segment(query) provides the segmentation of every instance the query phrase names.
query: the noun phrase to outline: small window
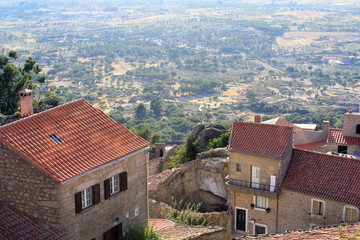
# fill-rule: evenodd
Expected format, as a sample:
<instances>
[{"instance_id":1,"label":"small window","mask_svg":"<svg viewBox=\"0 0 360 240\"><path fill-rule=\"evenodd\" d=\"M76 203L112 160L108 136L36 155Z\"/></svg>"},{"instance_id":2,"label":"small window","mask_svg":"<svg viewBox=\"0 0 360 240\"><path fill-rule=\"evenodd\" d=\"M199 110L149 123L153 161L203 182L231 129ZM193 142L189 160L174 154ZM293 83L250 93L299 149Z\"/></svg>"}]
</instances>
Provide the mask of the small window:
<instances>
[{"instance_id":1,"label":"small window","mask_svg":"<svg viewBox=\"0 0 360 240\"><path fill-rule=\"evenodd\" d=\"M325 206L323 205L325 205L324 201L318 200L312 200L312 214L315 215L324 215L324 210Z\"/></svg>"},{"instance_id":2,"label":"small window","mask_svg":"<svg viewBox=\"0 0 360 240\"><path fill-rule=\"evenodd\" d=\"M346 206L344 208L344 222L350 223L354 223L358 222L358 209L354 207Z\"/></svg>"},{"instance_id":3,"label":"small window","mask_svg":"<svg viewBox=\"0 0 360 240\"><path fill-rule=\"evenodd\" d=\"M254 228L254 234L266 234L267 232L267 226L262 224L255 223Z\"/></svg>"},{"instance_id":4,"label":"small window","mask_svg":"<svg viewBox=\"0 0 360 240\"><path fill-rule=\"evenodd\" d=\"M237 172L241 172L241 164L236 164L236 170Z\"/></svg>"},{"instance_id":5,"label":"small window","mask_svg":"<svg viewBox=\"0 0 360 240\"><path fill-rule=\"evenodd\" d=\"M360 134L360 124L359 124L357 125L356 126L356 134Z\"/></svg>"},{"instance_id":6,"label":"small window","mask_svg":"<svg viewBox=\"0 0 360 240\"><path fill-rule=\"evenodd\" d=\"M50 137L51 138L53 139L55 143L60 144L63 142L56 134L51 134Z\"/></svg>"},{"instance_id":7,"label":"small window","mask_svg":"<svg viewBox=\"0 0 360 240\"><path fill-rule=\"evenodd\" d=\"M265 197L259 196L255 196L255 207L257 208L266 209L267 207L267 198Z\"/></svg>"},{"instance_id":8,"label":"small window","mask_svg":"<svg viewBox=\"0 0 360 240\"><path fill-rule=\"evenodd\" d=\"M91 188L89 188L91 187L87 188L81 191L82 207L82 209L84 209L92 205L91 196Z\"/></svg>"},{"instance_id":9,"label":"small window","mask_svg":"<svg viewBox=\"0 0 360 240\"><path fill-rule=\"evenodd\" d=\"M338 146L338 153L347 154L347 146Z\"/></svg>"},{"instance_id":10,"label":"small window","mask_svg":"<svg viewBox=\"0 0 360 240\"><path fill-rule=\"evenodd\" d=\"M110 195L113 195L119 192L119 175L116 175L110 178Z\"/></svg>"}]
</instances>

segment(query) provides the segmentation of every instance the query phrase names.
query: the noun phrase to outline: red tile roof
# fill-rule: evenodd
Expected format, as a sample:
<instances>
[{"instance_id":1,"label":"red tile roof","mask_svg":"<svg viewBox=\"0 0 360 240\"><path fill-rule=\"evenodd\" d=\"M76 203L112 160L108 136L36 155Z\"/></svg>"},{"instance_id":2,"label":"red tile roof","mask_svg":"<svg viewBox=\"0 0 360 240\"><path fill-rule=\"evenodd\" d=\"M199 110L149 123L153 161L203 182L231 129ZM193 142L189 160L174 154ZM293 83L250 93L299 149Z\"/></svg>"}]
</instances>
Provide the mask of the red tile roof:
<instances>
[{"instance_id":1,"label":"red tile roof","mask_svg":"<svg viewBox=\"0 0 360 240\"><path fill-rule=\"evenodd\" d=\"M63 235L54 230L45 228L32 221L28 218L20 215L14 212L8 208L0 204L0 239L13 240L26 239L47 240L60 239Z\"/></svg>"},{"instance_id":2,"label":"red tile roof","mask_svg":"<svg viewBox=\"0 0 360 240\"><path fill-rule=\"evenodd\" d=\"M291 136L294 128L290 127L276 125L255 123L239 122L234 122L232 128L232 132L230 140L229 149L231 151L250 153L264 155L279 157L283 154L289 141L293 141L292 140Z\"/></svg>"},{"instance_id":3,"label":"red tile roof","mask_svg":"<svg viewBox=\"0 0 360 240\"><path fill-rule=\"evenodd\" d=\"M295 129L300 129L302 128L295 125L280 117L277 117L277 118L266 120L268 121L264 121L261 123L267 124L271 124L285 126L293 127Z\"/></svg>"},{"instance_id":4,"label":"red tile roof","mask_svg":"<svg viewBox=\"0 0 360 240\"><path fill-rule=\"evenodd\" d=\"M348 145L360 145L360 138L355 137L351 137L343 136L343 130L337 129L330 129L329 132L327 141L328 143L332 143Z\"/></svg>"},{"instance_id":5,"label":"red tile roof","mask_svg":"<svg viewBox=\"0 0 360 240\"><path fill-rule=\"evenodd\" d=\"M292 159L285 179L281 187L283 189L319 197L338 201L360 206L360 160L326 154L294 149Z\"/></svg>"},{"instance_id":6,"label":"red tile roof","mask_svg":"<svg viewBox=\"0 0 360 240\"><path fill-rule=\"evenodd\" d=\"M316 227L311 230L296 231L282 234L276 234L254 235L250 235L236 238L237 240L244 239L248 239L269 240L273 239L280 240L292 240L296 239L307 240L339 240L340 238L339 230L339 226L326 226ZM342 224L342 234L344 235L343 239L355 239L359 230L359 226L356 224Z\"/></svg>"},{"instance_id":7,"label":"red tile roof","mask_svg":"<svg viewBox=\"0 0 360 240\"><path fill-rule=\"evenodd\" d=\"M83 99L80 99L22 119L0 127L0 139L6 143L44 171L57 180L63 182L91 170L99 167L147 147L149 143L137 135L133 133L121 124L109 117L100 110L93 107ZM49 136L55 134L61 139L62 143L58 144Z\"/></svg>"},{"instance_id":8,"label":"red tile roof","mask_svg":"<svg viewBox=\"0 0 360 240\"><path fill-rule=\"evenodd\" d=\"M318 149L323 148L321 147L326 147L327 143L327 141L326 140L322 140L320 141L312 142L304 144L294 146L294 147L299 149L312 151Z\"/></svg>"},{"instance_id":9,"label":"red tile roof","mask_svg":"<svg viewBox=\"0 0 360 240\"><path fill-rule=\"evenodd\" d=\"M174 223L168 220L162 219L149 219L149 227L153 227L153 230L163 238L161 239L172 240L186 240L205 239L213 234L225 232L225 229L221 227L216 227L209 226L211 227L195 226L187 226Z\"/></svg>"}]
</instances>

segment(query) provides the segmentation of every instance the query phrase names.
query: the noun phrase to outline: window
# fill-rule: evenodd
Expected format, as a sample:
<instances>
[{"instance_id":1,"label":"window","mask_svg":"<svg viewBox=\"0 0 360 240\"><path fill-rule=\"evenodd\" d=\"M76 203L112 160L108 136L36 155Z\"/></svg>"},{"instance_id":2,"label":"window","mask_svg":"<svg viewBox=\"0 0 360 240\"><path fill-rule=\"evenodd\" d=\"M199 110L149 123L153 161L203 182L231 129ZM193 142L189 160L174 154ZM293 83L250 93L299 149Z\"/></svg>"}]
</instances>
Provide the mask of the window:
<instances>
[{"instance_id":1,"label":"window","mask_svg":"<svg viewBox=\"0 0 360 240\"><path fill-rule=\"evenodd\" d=\"M255 207L257 208L266 209L267 207L267 198L265 197L259 196L255 196Z\"/></svg>"},{"instance_id":2,"label":"window","mask_svg":"<svg viewBox=\"0 0 360 240\"><path fill-rule=\"evenodd\" d=\"M338 153L347 154L347 146L338 146Z\"/></svg>"},{"instance_id":3,"label":"window","mask_svg":"<svg viewBox=\"0 0 360 240\"><path fill-rule=\"evenodd\" d=\"M109 199L111 196L115 195L120 192L126 191L127 189L127 172L122 172L122 173L115 175L109 178L104 181L104 195L105 200Z\"/></svg>"},{"instance_id":4,"label":"window","mask_svg":"<svg viewBox=\"0 0 360 240\"><path fill-rule=\"evenodd\" d=\"M51 134L50 137L51 138L53 139L55 143L60 144L63 142L56 134Z\"/></svg>"},{"instance_id":5,"label":"window","mask_svg":"<svg viewBox=\"0 0 360 240\"><path fill-rule=\"evenodd\" d=\"M119 183L118 185L119 179L119 175L116 175L110 178L110 195L113 195L117 193L118 191L119 193Z\"/></svg>"},{"instance_id":6,"label":"window","mask_svg":"<svg viewBox=\"0 0 360 240\"><path fill-rule=\"evenodd\" d=\"M360 124L357 124L356 127L356 134L360 134Z\"/></svg>"},{"instance_id":7,"label":"window","mask_svg":"<svg viewBox=\"0 0 360 240\"><path fill-rule=\"evenodd\" d=\"M262 224L255 223L254 226L254 234L266 234L267 232L267 226Z\"/></svg>"},{"instance_id":8,"label":"window","mask_svg":"<svg viewBox=\"0 0 360 240\"><path fill-rule=\"evenodd\" d=\"M87 188L82 191L81 190L82 205L82 209L84 209L92 205L91 196L91 189L89 188Z\"/></svg>"},{"instance_id":9,"label":"window","mask_svg":"<svg viewBox=\"0 0 360 240\"><path fill-rule=\"evenodd\" d=\"M325 202L320 200L316 200L312 199L312 214L315 215L324 215L325 203Z\"/></svg>"},{"instance_id":10,"label":"window","mask_svg":"<svg viewBox=\"0 0 360 240\"><path fill-rule=\"evenodd\" d=\"M100 184L97 184L90 187L86 188L81 191L76 193L75 196L75 209L76 213L80 213L93 205L100 203Z\"/></svg>"},{"instance_id":11,"label":"window","mask_svg":"<svg viewBox=\"0 0 360 240\"><path fill-rule=\"evenodd\" d=\"M241 172L241 164L236 164L236 170L237 172Z\"/></svg>"},{"instance_id":12,"label":"window","mask_svg":"<svg viewBox=\"0 0 360 240\"><path fill-rule=\"evenodd\" d=\"M356 208L351 206L345 206L344 209L343 216L344 222L350 223L354 223L358 222L358 211L360 211Z\"/></svg>"}]
</instances>

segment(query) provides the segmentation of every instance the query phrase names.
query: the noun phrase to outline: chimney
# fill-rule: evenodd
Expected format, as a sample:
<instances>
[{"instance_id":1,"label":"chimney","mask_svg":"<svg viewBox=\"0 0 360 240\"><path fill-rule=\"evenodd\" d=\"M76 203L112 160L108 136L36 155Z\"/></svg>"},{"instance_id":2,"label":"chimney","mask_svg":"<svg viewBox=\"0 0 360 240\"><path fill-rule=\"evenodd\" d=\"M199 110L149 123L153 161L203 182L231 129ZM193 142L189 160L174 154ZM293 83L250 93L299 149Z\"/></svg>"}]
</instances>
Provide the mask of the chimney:
<instances>
[{"instance_id":1,"label":"chimney","mask_svg":"<svg viewBox=\"0 0 360 240\"><path fill-rule=\"evenodd\" d=\"M329 123L330 125L329 121L323 121L323 125L322 123L323 127L322 126L323 130L324 134L326 131L326 135L328 135L329 129Z\"/></svg>"},{"instance_id":2,"label":"chimney","mask_svg":"<svg viewBox=\"0 0 360 240\"><path fill-rule=\"evenodd\" d=\"M23 89L25 90L20 91L20 96L21 112L21 116L24 117L28 116L33 115L33 108L32 95L32 91L28 89Z\"/></svg>"},{"instance_id":3,"label":"chimney","mask_svg":"<svg viewBox=\"0 0 360 240\"><path fill-rule=\"evenodd\" d=\"M261 116L259 115L255 115L254 118L254 123L260 123L261 121Z\"/></svg>"}]
</instances>

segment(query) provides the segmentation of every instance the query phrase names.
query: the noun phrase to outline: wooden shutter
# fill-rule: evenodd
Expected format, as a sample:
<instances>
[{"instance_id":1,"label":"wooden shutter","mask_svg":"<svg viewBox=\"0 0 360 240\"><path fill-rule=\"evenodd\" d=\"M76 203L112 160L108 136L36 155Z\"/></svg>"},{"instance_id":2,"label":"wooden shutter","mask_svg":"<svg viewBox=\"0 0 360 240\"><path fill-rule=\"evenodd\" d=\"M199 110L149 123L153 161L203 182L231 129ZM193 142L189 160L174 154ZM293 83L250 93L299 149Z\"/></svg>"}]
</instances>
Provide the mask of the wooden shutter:
<instances>
[{"instance_id":1,"label":"wooden shutter","mask_svg":"<svg viewBox=\"0 0 360 240\"><path fill-rule=\"evenodd\" d=\"M81 213L82 211L82 205L81 192L77 192L75 195L75 208L76 214Z\"/></svg>"},{"instance_id":2,"label":"wooden shutter","mask_svg":"<svg viewBox=\"0 0 360 240\"><path fill-rule=\"evenodd\" d=\"M106 179L104 182L104 196L105 200L109 199L110 197L110 179Z\"/></svg>"},{"instance_id":3,"label":"wooden shutter","mask_svg":"<svg viewBox=\"0 0 360 240\"><path fill-rule=\"evenodd\" d=\"M128 189L127 184L128 186L127 181L127 172L122 172L122 174L121 172L119 176L120 178L120 190L121 192L126 190Z\"/></svg>"},{"instance_id":4,"label":"wooden shutter","mask_svg":"<svg viewBox=\"0 0 360 240\"><path fill-rule=\"evenodd\" d=\"M123 237L122 232L123 232L122 227L122 223L119 223L117 226L117 233L118 239L122 239L122 235Z\"/></svg>"},{"instance_id":5,"label":"wooden shutter","mask_svg":"<svg viewBox=\"0 0 360 240\"><path fill-rule=\"evenodd\" d=\"M100 202L100 184L97 184L92 186L92 191L93 205L99 204Z\"/></svg>"}]
</instances>

